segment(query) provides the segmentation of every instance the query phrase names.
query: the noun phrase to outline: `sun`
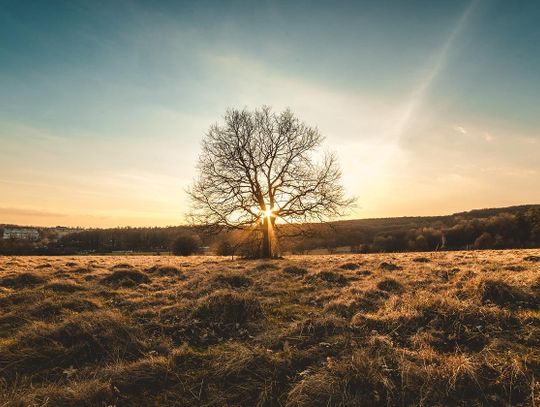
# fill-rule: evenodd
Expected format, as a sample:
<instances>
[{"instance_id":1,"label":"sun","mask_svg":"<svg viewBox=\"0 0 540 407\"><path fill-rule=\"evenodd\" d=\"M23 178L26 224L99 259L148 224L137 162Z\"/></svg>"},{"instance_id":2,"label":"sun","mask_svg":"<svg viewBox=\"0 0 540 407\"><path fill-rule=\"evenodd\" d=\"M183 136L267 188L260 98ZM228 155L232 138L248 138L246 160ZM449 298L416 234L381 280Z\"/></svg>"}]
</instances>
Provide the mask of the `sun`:
<instances>
[{"instance_id":1,"label":"sun","mask_svg":"<svg viewBox=\"0 0 540 407\"><path fill-rule=\"evenodd\" d=\"M266 218L269 218L273 216L272 210L270 208L266 208L264 213Z\"/></svg>"}]
</instances>

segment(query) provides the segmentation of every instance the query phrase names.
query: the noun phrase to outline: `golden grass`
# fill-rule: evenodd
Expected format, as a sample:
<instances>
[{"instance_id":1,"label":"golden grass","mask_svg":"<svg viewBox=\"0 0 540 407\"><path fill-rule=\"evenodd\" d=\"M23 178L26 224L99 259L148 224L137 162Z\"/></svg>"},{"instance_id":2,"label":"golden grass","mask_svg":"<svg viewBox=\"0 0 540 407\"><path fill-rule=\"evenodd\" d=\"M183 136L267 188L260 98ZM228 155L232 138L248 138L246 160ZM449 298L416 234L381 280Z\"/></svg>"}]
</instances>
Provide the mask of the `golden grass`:
<instances>
[{"instance_id":1,"label":"golden grass","mask_svg":"<svg viewBox=\"0 0 540 407\"><path fill-rule=\"evenodd\" d=\"M0 406L138 406L142 405L173 406L433 406L460 405L519 406L540 405L540 250L491 251L318 256L292 256L284 260L252 261L213 257L94 256L52 257L0 257Z\"/></svg>"}]
</instances>

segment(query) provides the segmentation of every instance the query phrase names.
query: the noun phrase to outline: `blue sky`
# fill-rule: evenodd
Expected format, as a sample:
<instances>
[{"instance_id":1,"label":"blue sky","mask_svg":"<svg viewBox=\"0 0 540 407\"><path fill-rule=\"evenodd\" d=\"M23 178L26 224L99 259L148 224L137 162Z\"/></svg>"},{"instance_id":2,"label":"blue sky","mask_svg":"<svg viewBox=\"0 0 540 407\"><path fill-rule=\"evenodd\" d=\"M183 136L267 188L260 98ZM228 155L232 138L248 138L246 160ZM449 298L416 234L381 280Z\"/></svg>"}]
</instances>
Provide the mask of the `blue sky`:
<instances>
[{"instance_id":1,"label":"blue sky","mask_svg":"<svg viewBox=\"0 0 540 407\"><path fill-rule=\"evenodd\" d=\"M194 166L204 132L230 107L257 107L265 103L279 110L290 106L304 121L317 126L326 137L325 148L336 151L341 160L347 190L359 200L352 217L442 214L471 208L540 202L540 2L533 1L512 2L495 0L457 1L257 2L19 1L3 0L0 7L0 222L97 226L179 224L187 204L184 189L195 175Z\"/></svg>"}]
</instances>

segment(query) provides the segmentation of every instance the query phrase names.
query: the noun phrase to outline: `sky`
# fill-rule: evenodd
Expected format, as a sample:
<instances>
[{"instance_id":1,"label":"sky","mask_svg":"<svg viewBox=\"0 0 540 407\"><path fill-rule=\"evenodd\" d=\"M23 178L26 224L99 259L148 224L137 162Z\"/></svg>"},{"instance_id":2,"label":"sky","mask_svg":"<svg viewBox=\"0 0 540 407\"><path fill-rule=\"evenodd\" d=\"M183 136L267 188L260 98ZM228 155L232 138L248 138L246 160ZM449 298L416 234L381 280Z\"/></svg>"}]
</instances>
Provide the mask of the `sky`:
<instances>
[{"instance_id":1,"label":"sky","mask_svg":"<svg viewBox=\"0 0 540 407\"><path fill-rule=\"evenodd\" d=\"M95 227L179 225L189 205L185 191L196 175L195 165L202 139L211 124L221 121L227 108L254 108L269 104L277 111L290 107L301 120L318 128L326 138L323 149L335 152L339 158L347 192L358 199L348 218L447 214L470 209L540 202L540 1L473 0L426 1L186 1L86 0L56 1L0 0L0 223L49 226L57 225Z\"/></svg>"}]
</instances>

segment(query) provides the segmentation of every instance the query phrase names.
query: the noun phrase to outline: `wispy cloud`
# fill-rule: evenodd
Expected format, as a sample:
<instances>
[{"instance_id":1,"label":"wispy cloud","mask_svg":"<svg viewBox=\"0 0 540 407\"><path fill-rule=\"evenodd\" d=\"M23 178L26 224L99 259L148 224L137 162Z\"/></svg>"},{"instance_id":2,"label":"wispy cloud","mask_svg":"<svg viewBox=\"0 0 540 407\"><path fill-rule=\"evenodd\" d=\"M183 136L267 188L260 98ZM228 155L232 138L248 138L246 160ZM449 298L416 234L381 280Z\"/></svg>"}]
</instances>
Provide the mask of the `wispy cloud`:
<instances>
[{"instance_id":1,"label":"wispy cloud","mask_svg":"<svg viewBox=\"0 0 540 407\"><path fill-rule=\"evenodd\" d=\"M7 207L8 208L0 207L0 217L22 216L27 217L53 218L64 217L68 216L67 214L63 213L49 211L45 210L33 209L11 208Z\"/></svg>"},{"instance_id":2,"label":"wispy cloud","mask_svg":"<svg viewBox=\"0 0 540 407\"><path fill-rule=\"evenodd\" d=\"M454 130L464 135L467 134L467 130L464 127L460 126L454 126Z\"/></svg>"}]
</instances>

